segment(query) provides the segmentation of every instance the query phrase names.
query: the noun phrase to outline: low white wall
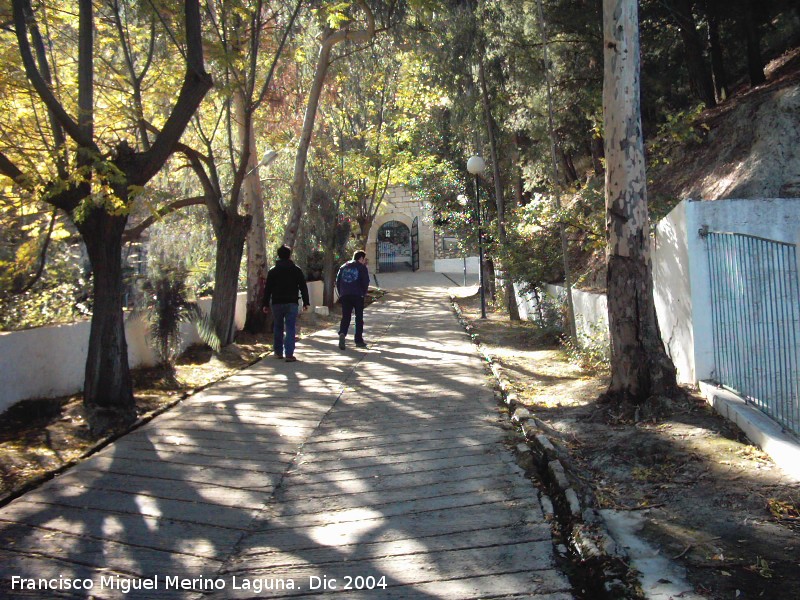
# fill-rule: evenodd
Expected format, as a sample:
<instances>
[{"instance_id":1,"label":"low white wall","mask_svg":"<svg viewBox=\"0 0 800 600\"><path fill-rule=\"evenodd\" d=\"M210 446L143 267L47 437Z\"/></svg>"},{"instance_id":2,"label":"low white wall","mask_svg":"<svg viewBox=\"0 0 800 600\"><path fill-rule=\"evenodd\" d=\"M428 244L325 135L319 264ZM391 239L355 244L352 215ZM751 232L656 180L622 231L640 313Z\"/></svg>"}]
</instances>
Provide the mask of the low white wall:
<instances>
[{"instance_id":1,"label":"low white wall","mask_svg":"<svg viewBox=\"0 0 800 600\"><path fill-rule=\"evenodd\" d=\"M309 298L311 310L315 307L323 306L324 285L324 281L313 281L307 283L309 292Z\"/></svg>"},{"instance_id":2,"label":"low white wall","mask_svg":"<svg viewBox=\"0 0 800 600\"><path fill-rule=\"evenodd\" d=\"M605 294L594 293L573 289L572 294L573 306L575 314L577 334L581 338L593 338L599 334L605 335L606 339L610 339L608 320L607 298ZM552 298L565 301L566 295L566 290L563 286L546 285L545 290Z\"/></svg>"},{"instance_id":3,"label":"low white wall","mask_svg":"<svg viewBox=\"0 0 800 600\"><path fill-rule=\"evenodd\" d=\"M710 312L706 316L698 315L699 322L694 320L695 306L692 295L692 288L698 286L699 282L692 285L692 276L698 276L698 266L690 261L687 224L686 203L681 203L657 225L654 238L653 253L653 269L654 299L661 335L667 352L676 368L678 382L694 384L697 380L695 350L695 339L699 336L710 335ZM705 256L693 256L692 261L706 260ZM709 329L708 333L704 332L705 320ZM710 297L709 305L703 308L710 310ZM706 371L707 367L701 366L701 370Z\"/></svg>"},{"instance_id":4,"label":"low white wall","mask_svg":"<svg viewBox=\"0 0 800 600\"><path fill-rule=\"evenodd\" d=\"M87 320L67 325L60 325L13 332L0 332L0 413L17 402L25 399L53 397L77 393L83 389L85 367L91 323ZM126 341L128 346L128 361L131 368L151 366L156 365L156 357L149 342L146 325L141 318L127 313L125 324ZM194 325L186 323L181 326L182 338L182 349L201 341ZM237 294L235 318L237 329L243 329L246 316L246 292ZM203 311L210 310L211 299L203 298L198 303Z\"/></svg>"},{"instance_id":5,"label":"low white wall","mask_svg":"<svg viewBox=\"0 0 800 600\"><path fill-rule=\"evenodd\" d=\"M797 244L800 219L800 199L747 199L705 201L685 200L658 223L654 237L653 260L654 300L663 342L676 367L678 382L691 384L714 377L715 371L712 324L710 280L706 240L699 233L705 226L712 231L742 233ZM573 299L579 332L590 333L585 324L592 323L608 331L606 296L573 290ZM519 297L520 306L527 314L532 312L531 300ZM563 297L563 288L547 285L550 295Z\"/></svg>"},{"instance_id":6,"label":"low white wall","mask_svg":"<svg viewBox=\"0 0 800 600\"><path fill-rule=\"evenodd\" d=\"M463 273L464 269L464 258L449 258L447 259L434 259L434 271L440 273ZM466 263L467 273L474 274L479 274L479 257L466 257Z\"/></svg>"},{"instance_id":7,"label":"low white wall","mask_svg":"<svg viewBox=\"0 0 800 600\"><path fill-rule=\"evenodd\" d=\"M17 402L25 399L54 397L77 393L83 389L85 367L91 323L87 320L71 324L45 327L13 332L0 332L0 413ZM157 364L157 358L149 340L148 329L140 315L126 314L125 329L129 366L133 368L153 366ZM181 327L181 351L193 344L203 343L195 326L185 322ZM245 291L237 294L234 320L238 330L243 329L245 325L247 296ZM322 306L322 282L308 282L311 307ZM204 298L197 301L202 311L209 313L211 305L211 298Z\"/></svg>"},{"instance_id":8,"label":"low white wall","mask_svg":"<svg viewBox=\"0 0 800 600\"><path fill-rule=\"evenodd\" d=\"M536 298L531 292L523 291L525 286L517 283L513 283L519 314L521 319L528 320L535 318L536 310Z\"/></svg>"},{"instance_id":9,"label":"low white wall","mask_svg":"<svg viewBox=\"0 0 800 600\"><path fill-rule=\"evenodd\" d=\"M585 338L593 338L599 334L605 335L609 339L607 299L605 294L599 294L572 289L573 304L576 320L576 326L578 335ZM537 309L535 296L530 292L522 291L525 286L515 283L514 286L517 303L521 319L535 319ZM563 286L551 285L544 285L544 292L546 296L560 304L566 302L566 290Z\"/></svg>"},{"instance_id":10,"label":"low white wall","mask_svg":"<svg viewBox=\"0 0 800 600\"><path fill-rule=\"evenodd\" d=\"M89 321L82 321L75 324L44 327L21 331L0 333L0 412L20 400L37 397L53 397L74 393L82 389L90 327Z\"/></svg>"}]
</instances>

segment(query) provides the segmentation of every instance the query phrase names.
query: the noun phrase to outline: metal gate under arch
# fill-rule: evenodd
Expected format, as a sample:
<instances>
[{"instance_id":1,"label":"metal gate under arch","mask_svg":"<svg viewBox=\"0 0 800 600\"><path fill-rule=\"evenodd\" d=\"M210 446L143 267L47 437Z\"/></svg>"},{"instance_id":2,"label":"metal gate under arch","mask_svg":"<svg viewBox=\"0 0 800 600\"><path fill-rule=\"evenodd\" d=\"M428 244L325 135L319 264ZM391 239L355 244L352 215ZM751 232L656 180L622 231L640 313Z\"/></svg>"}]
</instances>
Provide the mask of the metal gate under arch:
<instances>
[{"instance_id":1,"label":"metal gate under arch","mask_svg":"<svg viewBox=\"0 0 800 600\"><path fill-rule=\"evenodd\" d=\"M412 235L408 226L399 221L394 220L383 224L378 231L376 242L377 272L382 273L413 270L414 263Z\"/></svg>"}]
</instances>

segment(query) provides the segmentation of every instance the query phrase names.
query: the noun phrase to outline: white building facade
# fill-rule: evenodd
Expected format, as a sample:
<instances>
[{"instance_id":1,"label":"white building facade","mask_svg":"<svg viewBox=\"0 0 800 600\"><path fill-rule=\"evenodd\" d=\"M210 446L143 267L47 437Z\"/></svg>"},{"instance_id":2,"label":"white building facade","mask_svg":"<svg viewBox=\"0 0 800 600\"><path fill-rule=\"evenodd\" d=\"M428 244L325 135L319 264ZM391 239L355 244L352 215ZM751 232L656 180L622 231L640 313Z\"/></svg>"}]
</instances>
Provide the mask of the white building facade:
<instances>
[{"instance_id":1,"label":"white building facade","mask_svg":"<svg viewBox=\"0 0 800 600\"><path fill-rule=\"evenodd\" d=\"M408 190L400 185L388 189L379 213L376 217L368 236L366 250L372 268L376 273L398 271L459 272L463 270L464 258L459 251L455 238L438 234L434 229L432 212L429 206L416 200ZM473 257L466 260L468 271L477 273L477 258Z\"/></svg>"}]
</instances>

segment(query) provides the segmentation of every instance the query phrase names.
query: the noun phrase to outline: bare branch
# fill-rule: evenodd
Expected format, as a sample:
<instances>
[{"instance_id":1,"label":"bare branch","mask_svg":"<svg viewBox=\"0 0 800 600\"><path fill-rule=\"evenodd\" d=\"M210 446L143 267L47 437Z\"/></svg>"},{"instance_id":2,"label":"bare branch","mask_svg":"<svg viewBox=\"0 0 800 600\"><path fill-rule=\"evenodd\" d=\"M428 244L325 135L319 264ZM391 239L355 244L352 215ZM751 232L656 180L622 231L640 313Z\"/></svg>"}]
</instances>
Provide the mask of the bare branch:
<instances>
[{"instance_id":1,"label":"bare branch","mask_svg":"<svg viewBox=\"0 0 800 600\"><path fill-rule=\"evenodd\" d=\"M126 230L123 234L123 242L137 241L148 227L165 216L182 208L196 205L207 204L207 196L197 196L176 200L158 209L138 224Z\"/></svg>"},{"instance_id":2,"label":"bare branch","mask_svg":"<svg viewBox=\"0 0 800 600\"><path fill-rule=\"evenodd\" d=\"M80 146L97 150L92 138L87 139L76 121L69 115L55 96L35 63L28 38L28 22L34 22L33 12L29 0L13 0L13 14L16 34L21 57L26 74L38 95L70 137Z\"/></svg>"},{"instance_id":3,"label":"bare branch","mask_svg":"<svg viewBox=\"0 0 800 600\"><path fill-rule=\"evenodd\" d=\"M150 150L142 154L136 165L136 171L131 173L131 184L142 185L151 179L160 169L174 150L187 125L207 92L212 86L212 79L204 68L200 13L198 0L185 0L185 14L187 49L187 69L182 87L175 105L164 126Z\"/></svg>"},{"instance_id":4,"label":"bare branch","mask_svg":"<svg viewBox=\"0 0 800 600\"><path fill-rule=\"evenodd\" d=\"M42 248L40 252L39 262L36 271L33 275L28 283L24 285L21 289L14 292L17 294L22 294L30 290L33 286L40 278L43 272L45 265L47 252L56 220L56 215L59 208L54 208Z\"/></svg>"},{"instance_id":5,"label":"bare branch","mask_svg":"<svg viewBox=\"0 0 800 600\"><path fill-rule=\"evenodd\" d=\"M284 47L287 42L295 21L299 13L303 0L298 0L297 4L288 24L285 29L280 43L276 51L268 73L258 97L253 103L253 109L255 109L263 102L265 98L279 60L282 55ZM252 65L252 72L256 73L255 65Z\"/></svg>"}]
</instances>

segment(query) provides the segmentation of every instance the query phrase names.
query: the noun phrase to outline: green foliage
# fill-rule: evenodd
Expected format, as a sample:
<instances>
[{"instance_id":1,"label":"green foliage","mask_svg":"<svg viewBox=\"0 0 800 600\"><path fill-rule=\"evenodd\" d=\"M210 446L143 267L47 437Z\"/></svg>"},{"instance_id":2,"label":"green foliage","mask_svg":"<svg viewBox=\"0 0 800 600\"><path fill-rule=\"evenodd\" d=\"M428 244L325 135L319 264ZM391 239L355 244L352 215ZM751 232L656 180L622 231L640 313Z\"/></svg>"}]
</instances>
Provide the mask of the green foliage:
<instances>
[{"instance_id":1,"label":"green foliage","mask_svg":"<svg viewBox=\"0 0 800 600\"><path fill-rule=\"evenodd\" d=\"M607 372L610 368L610 349L607 331L603 327L593 323L582 323L579 316L577 326L577 339L562 337L562 344L570 361L587 371L594 372Z\"/></svg>"},{"instance_id":2,"label":"green foliage","mask_svg":"<svg viewBox=\"0 0 800 600\"><path fill-rule=\"evenodd\" d=\"M664 122L659 125L656 137L648 143L647 147L649 158L649 164L653 167L671 162L670 154L674 148L684 147L698 144L702 142L710 127L704 123L699 123L699 118L705 109L702 105L698 105L692 109L680 110L665 114Z\"/></svg>"},{"instance_id":3,"label":"green foliage","mask_svg":"<svg viewBox=\"0 0 800 600\"><path fill-rule=\"evenodd\" d=\"M21 289L20 281L29 279L35 269L34 261L38 260L39 244L29 240L9 256L11 249L5 248L2 253L7 259L0 260L0 330L7 331L57 324L71 323L78 319L91 315L90 287L91 283L82 270L80 255L73 246L62 240L52 240L44 270L40 278L25 293L17 293Z\"/></svg>"},{"instance_id":4,"label":"green foliage","mask_svg":"<svg viewBox=\"0 0 800 600\"><path fill-rule=\"evenodd\" d=\"M170 214L154 224L148 231L149 239L149 252L151 268L148 277L154 281L160 274L155 270L159 264L176 265L186 271L186 287L199 297L208 296L213 289L215 256L215 238L204 207L198 206Z\"/></svg>"},{"instance_id":5,"label":"green foliage","mask_svg":"<svg viewBox=\"0 0 800 600\"><path fill-rule=\"evenodd\" d=\"M535 302L534 312L528 318L535 324L542 339L554 343L561 339L563 332L564 316L561 303L557 302L537 288L533 288L529 287L526 292L534 296Z\"/></svg>"},{"instance_id":6,"label":"green foliage","mask_svg":"<svg viewBox=\"0 0 800 600\"><path fill-rule=\"evenodd\" d=\"M185 322L195 322L202 339L216 350L221 347L211 322L201 311L196 303L191 300L186 284L187 272L183 266L167 267L159 263L155 268L157 275L154 280L147 282L145 286L145 299L146 310L145 314L150 326L150 331L160 363L165 367L172 369L180 347L181 338L180 325Z\"/></svg>"},{"instance_id":7,"label":"green foliage","mask_svg":"<svg viewBox=\"0 0 800 600\"><path fill-rule=\"evenodd\" d=\"M150 327L150 331L160 363L167 367L172 367L180 345L180 324L189 321L199 313L196 303L192 302L187 298L186 282L186 273L181 267L169 269L160 264L157 269L159 273L153 281L148 281L145 287L147 312Z\"/></svg>"},{"instance_id":8,"label":"green foliage","mask_svg":"<svg viewBox=\"0 0 800 600\"><path fill-rule=\"evenodd\" d=\"M194 317L193 322L201 339L205 343L216 352L220 352L222 347L220 340L216 332L213 321L211 320L210 315L199 310Z\"/></svg>"},{"instance_id":9,"label":"green foliage","mask_svg":"<svg viewBox=\"0 0 800 600\"><path fill-rule=\"evenodd\" d=\"M539 287L544 284L560 280L562 271L561 246L554 205L549 199L537 193L528 205L509 215L507 229L508 244L494 251L500 256L504 268L514 281L524 282L531 287Z\"/></svg>"},{"instance_id":10,"label":"green foliage","mask_svg":"<svg viewBox=\"0 0 800 600\"><path fill-rule=\"evenodd\" d=\"M705 124L697 125L697 121L704 109L703 105L697 105L694 109L681 111L675 113L667 114L665 123L659 129L658 138L668 138L670 141L682 144L696 143L701 141L703 137L700 132L706 133L710 128Z\"/></svg>"},{"instance_id":11,"label":"green foliage","mask_svg":"<svg viewBox=\"0 0 800 600\"><path fill-rule=\"evenodd\" d=\"M415 178L408 185L416 201L431 207L434 230L441 234L456 236L465 252L477 248L474 202L474 195L468 195L469 189L464 176L451 164L445 161L441 161L419 172Z\"/></svg>"},{"instance_id":12,"label":"green foliage","mask_svg":"<svg viewBox=\"0 0 800 600\"><path fill-rule=\"evenodd\" d=\"M0 296L0 331L10 331L50 325L71 323L80 318L90 316L90 308L86 303L80 302L76 299L85 289L84 281L76 282L62 282L52 286L37 286L20 295L13 294Z\"/></svg>"},{"instance_id":13,"label":"green foliage","mask_svg":"<svg viewBox=\"0 0 800 600\"><path fill-rule=\"evenodd\" d=\"M334 2L328 3L322 8L313 10L317 17L326 24L329 28L334 30L338 29L351 20L351 18L348 13L351 3L344 0L344 2Z\"/></svg>"},{"instance_id":14,"label":"green foliage","mask_svg":"<svg viewBox=\"0 0 800 600\"><path fill-rule=\"evenodd\" d=\"M573 339L566 335L564 326L567 318L566 292L562 291L559 298L555 298L537 288L529 287L526 291L535 297L535 309L530 318L539 328L543 332L548 333L553 341L559 341L570 361L585 370L593 372L606 372L610 367L610 348L607 330L604 326L593 323L587 323L579 316L577 320L577 339Z\"/></svg>"}]
</instances>

